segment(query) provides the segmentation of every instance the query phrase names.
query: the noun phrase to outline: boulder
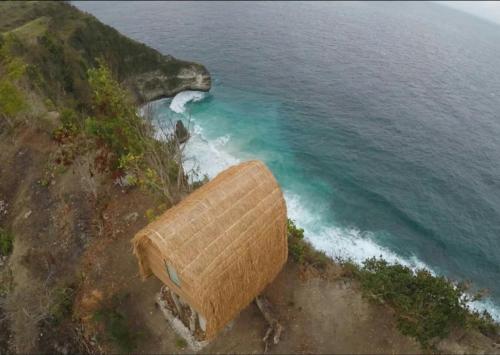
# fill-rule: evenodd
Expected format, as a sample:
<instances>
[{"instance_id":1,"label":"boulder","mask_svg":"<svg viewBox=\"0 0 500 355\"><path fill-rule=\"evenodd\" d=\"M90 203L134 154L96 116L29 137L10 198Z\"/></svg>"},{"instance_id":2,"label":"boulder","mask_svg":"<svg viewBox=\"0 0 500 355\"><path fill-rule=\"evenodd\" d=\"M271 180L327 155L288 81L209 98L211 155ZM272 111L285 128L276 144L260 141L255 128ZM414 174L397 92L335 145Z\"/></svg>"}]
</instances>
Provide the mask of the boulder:
<instances>
[{"instance_id":1,"label":"boulder","mask_svg":"<svg viewBox=\"0 0 500 355\"><path fill-rule=\"evenodd\" d=\"M188 131L181 120L177 120L175 128L175 134L180 144L182 144L186 142L189 139L190 135Z\"/></svg>"}]
</instances>

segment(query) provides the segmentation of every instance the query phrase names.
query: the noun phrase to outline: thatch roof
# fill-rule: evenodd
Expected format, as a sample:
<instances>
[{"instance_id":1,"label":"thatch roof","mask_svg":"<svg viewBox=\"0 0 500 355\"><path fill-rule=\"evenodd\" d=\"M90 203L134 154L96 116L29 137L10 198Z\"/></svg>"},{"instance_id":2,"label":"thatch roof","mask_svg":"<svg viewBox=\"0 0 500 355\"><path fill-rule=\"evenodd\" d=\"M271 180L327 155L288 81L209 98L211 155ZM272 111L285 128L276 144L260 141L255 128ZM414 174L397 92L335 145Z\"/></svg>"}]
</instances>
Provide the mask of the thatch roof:
<instances>
[{"instance_id":1,"label":"thatch roof","mask_svg":"<svg viewBox=\"0 0 500 355\"><path fill-rule=\"evenodd\" d=\"M276 277L286 261L288 252L287 248L286 225L287 218L286 207L282 192L273 175L261 161L249 161L227 169L212 180L191 194L179 204L168 210L154 222L144 228L133 238L134 252L138 259L141 274L145 278L153 273L192 306L207 320L206 337L210 338L245 307ZM171 269L171 276L167 271L167 264ZM179 285L174 280L177 276Z\"/></svg>"}]
</instances>

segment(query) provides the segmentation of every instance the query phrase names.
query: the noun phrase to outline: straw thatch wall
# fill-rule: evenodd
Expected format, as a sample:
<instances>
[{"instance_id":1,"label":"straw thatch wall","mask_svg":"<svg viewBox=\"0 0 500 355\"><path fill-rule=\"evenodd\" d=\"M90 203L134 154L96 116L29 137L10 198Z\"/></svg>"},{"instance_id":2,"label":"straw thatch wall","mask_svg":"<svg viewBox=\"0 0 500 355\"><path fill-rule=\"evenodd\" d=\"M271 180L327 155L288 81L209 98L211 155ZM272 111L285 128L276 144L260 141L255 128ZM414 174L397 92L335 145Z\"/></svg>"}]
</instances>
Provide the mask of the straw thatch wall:
<instances>
[{"instance_id":1,"label":"straw thatch wall","mask_svg":"<svg viewBox=\"0 0 500 355\"><path fill-rule=\"evenodd\" d=\"M210 339L254 299L279 273L287 259L286 206L282 192L273 175L261 161L249 161L227 169L211 181L192 193L178 205L168 210L154 222L143 229L133 238L134 252L138 259L141 274L144 278L153 274L191 305L206 321L206 338ZM179 287L170 278L166 268L166 263L174 268L180 281Z\"/></svg>"}]
</instances>

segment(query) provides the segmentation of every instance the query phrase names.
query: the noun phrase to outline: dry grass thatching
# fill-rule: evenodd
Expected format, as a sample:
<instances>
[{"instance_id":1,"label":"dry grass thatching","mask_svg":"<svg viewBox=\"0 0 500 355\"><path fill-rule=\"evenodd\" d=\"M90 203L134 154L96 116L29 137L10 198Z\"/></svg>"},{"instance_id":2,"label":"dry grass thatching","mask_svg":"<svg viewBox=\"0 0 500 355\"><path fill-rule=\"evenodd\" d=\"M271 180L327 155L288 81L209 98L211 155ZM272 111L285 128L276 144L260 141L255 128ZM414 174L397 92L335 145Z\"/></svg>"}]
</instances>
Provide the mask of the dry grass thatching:
<instances>
[{"instance_id":1,"label":"dry grass thatching","mask_svg":"<svg viewBox=\"0 0 500 355\"><path fill-rule=\"evenodd\" d=\"M206 321L206 338L210 339L254 299L275 278L286 262L288 252L287 247L286 227L287 219L286 206L281 189L269 169L261 161L249 161L228 169L190 195L176 206L168 210L155 221L136 234L133 240L134 252L138 259L141 275L148 278L152 273L190 304ZM179 280L176 286L174 272ZM169 278L167 267L171 269Z\"/></svg>"}]
</instances>

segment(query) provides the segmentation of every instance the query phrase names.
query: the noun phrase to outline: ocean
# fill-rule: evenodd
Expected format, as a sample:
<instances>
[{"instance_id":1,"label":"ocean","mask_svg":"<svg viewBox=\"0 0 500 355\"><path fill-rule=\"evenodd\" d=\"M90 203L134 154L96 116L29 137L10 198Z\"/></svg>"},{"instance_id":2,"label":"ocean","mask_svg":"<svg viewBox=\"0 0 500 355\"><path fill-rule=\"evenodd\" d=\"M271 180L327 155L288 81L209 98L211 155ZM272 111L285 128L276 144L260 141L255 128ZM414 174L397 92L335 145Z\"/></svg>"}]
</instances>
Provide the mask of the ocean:
<instances>
[{"instance_id":1,"label":"ocean","mask_svg":"<svg viewBox=\"0 0 500 355\"><path fill-rule=\"evenodd\" d=\"M496 319L500 319L500 26L431 2L327 2L313 3L291 2L126 2L122 3L83 2L74 4L129 36L174 57L203 63L212 74L213 87L210 93L186 92L156 103L160 120L182 119L194 132L186 148L186 166L201 177L205 174L212 177L228 166L249 159L261 159L270 167L285 192L289 215L305 232L306 238L316 247L335 257L350 258L358 262L378 256L414 267L423 267L456 280L471 280L477 288L490 289L490 297L473 306L488 309Z\"/></svg>"}]
</instances>

